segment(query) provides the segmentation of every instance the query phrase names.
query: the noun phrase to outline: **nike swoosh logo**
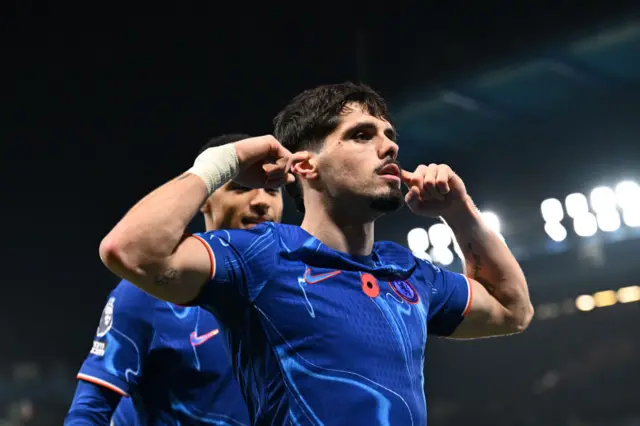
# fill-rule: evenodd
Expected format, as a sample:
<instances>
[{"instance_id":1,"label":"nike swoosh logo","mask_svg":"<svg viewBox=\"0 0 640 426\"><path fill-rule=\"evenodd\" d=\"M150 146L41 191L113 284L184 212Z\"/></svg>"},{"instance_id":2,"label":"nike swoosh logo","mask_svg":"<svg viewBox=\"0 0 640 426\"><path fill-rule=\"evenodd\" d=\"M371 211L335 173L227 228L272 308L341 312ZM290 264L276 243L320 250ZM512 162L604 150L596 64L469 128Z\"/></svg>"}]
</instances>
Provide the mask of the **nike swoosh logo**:
<instances>
[{"instance_id":1,"label":"nike swoosh logo","mask_svg":"<svg viewBox=\"0 0 640 426\"><path fill-rule=\"evenodd\" d=\"M195 331L191 333L190 338L191 343L193 346L197 346L202 344L206 342L208 340L215 336L219 333L219 329L215 329L205 334L198 336Z\"/></svg>"},{"instance_id":2,"label":"nike swoosh logo","mask_svg":"<svg viewBox=\"0 0 640 426\"><path fill-rule=\"evenodd\" d=\"M335 276L341 273L341 271L337 270L325 273L313 275L311 274L311 270L309 267L305 272L304 279L307 284L316 284L320 282Z\"/></svg>"}]
</instances>

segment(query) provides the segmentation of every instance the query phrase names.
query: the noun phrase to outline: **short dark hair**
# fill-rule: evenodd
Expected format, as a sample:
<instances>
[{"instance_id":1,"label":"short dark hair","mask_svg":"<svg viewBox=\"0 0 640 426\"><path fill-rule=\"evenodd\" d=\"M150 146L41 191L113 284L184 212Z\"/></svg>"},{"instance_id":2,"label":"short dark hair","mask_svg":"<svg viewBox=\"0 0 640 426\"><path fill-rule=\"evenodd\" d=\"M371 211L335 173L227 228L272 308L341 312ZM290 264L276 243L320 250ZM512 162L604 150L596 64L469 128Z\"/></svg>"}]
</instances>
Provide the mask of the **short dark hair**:
<instances>
[{"instance_id":1,"label":"short dark hair","mask_svg":"<svg viewBox=\"0 0 640 426\"><path fill-rule=\"evenodd\" d=\"M199 154L209 148L216 147L239 141L245 139L252 137L248 134L240 133L235 133L233 134L225 134L215 137L211 139L204 145L200 148Z\"/></svg>"},{"instance_id":2,"label":"short dark hair","mask_svg":"<svg viewBox=\"0 0 640 426\"><path fill-rule=\"evenodd\" d=\"M338 84L323 85L303 92L294 97L278 114L274 120L274 135L282 145L292 152L307 150L314 151L321 149L325 138L334 131L340 122L340 118L346 104L351 103L361 104L369 114L379 118L388 119L388 109L386 103L380 94L365 84L347 82ZM297 182L286 186L287 192L293 198L297 211L304 212L304 204L301 186Z\"/></svg>"}]
</instances>

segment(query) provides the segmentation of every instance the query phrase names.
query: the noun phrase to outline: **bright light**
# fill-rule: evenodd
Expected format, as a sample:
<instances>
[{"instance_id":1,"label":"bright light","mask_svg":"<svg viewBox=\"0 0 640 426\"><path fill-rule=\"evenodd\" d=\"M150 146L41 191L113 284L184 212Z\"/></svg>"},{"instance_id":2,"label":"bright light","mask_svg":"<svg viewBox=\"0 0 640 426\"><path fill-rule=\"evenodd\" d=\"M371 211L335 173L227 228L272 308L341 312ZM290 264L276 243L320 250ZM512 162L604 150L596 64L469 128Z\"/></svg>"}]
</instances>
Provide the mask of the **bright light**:
<instances>
[{"instance_id":1,"label":"bright light","mask_svg":"<svg viewBox=\"0 0 640 426\"><path fill-rule=\"evenodd\" d=\"M621 222L619 213L615 210L602 212L597 214L597 220L598 226L602 231L607 232L614 232L620 228Z\"/></svg>"},{"instance_id":2,"label":"bright light","mask_svg":"<svg viewBox=\"0 0 640 426\"><path fill-rule=\"evenodd\" d=\"M596 307L604 307L614 305L617 301L616 292L612 290L605 290L607 291L602 291L595 293L593 297Z\"/></svg>"},{"instance_id":3,"label":"bright light","mask_svg":"<svg viewBox=\"0 0 640 426\"><path fill-rule=\"evenodd\" d=\"M640 206L636 207L628 207L623 209L623 220L626 225L630 227L640 227Z\"/></svg>"},{"instance_id":4,"label":"bright light","mask_svg":"<svg viewBox=\"0 0 640 426\"><path fill-rule=\"evenodd\" d=\"M620 288L617 293L617 298L620 303L628 303L633 302L640 301L640 286L631 286L629 287Z\"/></svg>"},{"instance_id":5,"label":"bright light","mask_svg":"<svg viewBox=\"0 0 640 426\"><path fill-rule=\"evenodd\" d=\"M431 256L426 252L424 251L422 252L413 252L413 254L416 258L427 261L431 262L432 260Z\"/></svg>"},{"instance_id":6,"label":"bright light","mask_svg":"<svg viewBox=\"0 0 640 426\"><path fill-rule=\"evenodd\" d=\"M587 212L577 216L574 220L574 230L576 234L582 237L588 237L592 236L596 233L598 228L598 224L596 218L593 214Z\"/></svg>"},{"instance_id":7,"label":"bright light","mask_svg":"<svg viewBox=\"0 0 640 426\"><path fill-rule=\"evenodd\" d=\"M446 225L442 223L436 223L429 228L428 233L429 238L433 247L447 247L451 244L452 240L452 232L450 228Z\"/></svg>"},{"instance_id":8,"label":"bright light","mask_svg":"<svg viewBox=\"0 0 640 426\"><path fill-rule=\"evenodd\" d=\"M605 186L601 186L593 189L590 195L590 200L592 209L597 213L609 212L616 209L616 196L614 191L610 188Z\"/></svg>"},{"instance_id":9,"label":"bright light","mask_svg":"<svg viewBox=\"0 0 640 426\"><path fill-rule=\"evenodd\" d=\"M481 212L482 215L489 228L496 232L496 233L500 234L501 225L498 217L495 213L491 212Z\"/></svg>"},{"instance_id":10,"label":"bright light","mask_svg":"<svg viewBox=\"0 0 640 426\"><path fill-rule=\"evenodd\" d=\"M567 196L565 200L565 205L567 213L570 217L574 218L580 215L588 212L588 204L586 196L580 193L574 193Z\"/></svg>"},{"instance_id":11,"label":"bright light","mask_svg":"<svg viewBox=\"0 0 640 426\"><path fill-rule=\"evenodd\" d=\"M439 263L445 266L450 265L454 260L454 255L452 251L448 247L444 246L434 246L433 251L432 249L431 254L435 262Z\"/></svg>"},{"instance_id":12,"label":"bright light","mask_svg":"<svg viewBox=\"0 0 640 426\"><path fill-rule=\"evenodd\" d=\"M640 208L640 186L636 182L630 181L625 181L618 184L615 189L615 193L618 205L623 208L632 208L630 209Z\"/></svg>"},{"instance_id":13,"label":"bright light","mask_svg":"<svg viewBox=\"0 0 640 426\"><path fill-rule=\"evenodd\" d=\"M544 227L545 231L550 238L554 241L559 242L563 241L567 236L567 231L563 225L557 222L546 222Z\"/></svg>"},{"instance_id":14,"label":"bright light","mask_svg":"<svg viewBox=\"0 0 640 426\"><path fill-rule=\"evenodd\" d=\"M428 233L425 229L421 228L414 228L408 232L407 237L408 246L411 251L415 253L423 253L428 249L429 245L429 238Z\"/></svg>"},{"instance_id":15,"label":"bright light","mask_svg":"<svg viewBox=\"0 0 640 426\"><path fill-rule=\"evenodd\" d=\"M595 307L595 303L594 298L590 295L582 295L578 297L577 297L575 302L576 306L577 309L581 311L590 311L594 309Z\"/></svg>"},{"instance_id":16,"label":"bright light","mask_svg":"<svg viewBox=\"0 0 640 426\"><path fill-rule=\"evenodd\" d=\"M562 204L560 201L554 198L544 200L541 204L541 211L543 218L546 222L559 222L563 219L564 215Z\"/></svg>"}]
</instances>

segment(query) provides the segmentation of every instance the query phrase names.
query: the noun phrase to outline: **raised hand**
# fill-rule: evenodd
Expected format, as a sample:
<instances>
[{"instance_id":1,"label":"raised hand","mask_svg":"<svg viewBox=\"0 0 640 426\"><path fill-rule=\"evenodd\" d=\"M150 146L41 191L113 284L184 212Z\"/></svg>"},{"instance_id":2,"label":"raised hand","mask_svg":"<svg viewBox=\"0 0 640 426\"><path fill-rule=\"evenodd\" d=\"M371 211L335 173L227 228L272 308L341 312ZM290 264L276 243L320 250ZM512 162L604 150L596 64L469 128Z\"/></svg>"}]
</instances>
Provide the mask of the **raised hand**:
<instances>
[{"instance_id":1,"label":"raised hand","mask_svg":"<svg viewBox=\"0 0 640 426\"><path fill-rule=\"evenodd\" d=\"M431 164L428 166L422 165L418 166L414 172L402 171L402 180L409 190L405 197L405 201L408 206L414 213L429 217L436 217L443 216L451 209L468 197L464 183L460 177L448 166L444 164Z\"/></svg>"},{"instance_id":2,"label":"raised hand","mask_svg":"<svg viewBox=\"0 0 640 426\"><path fill-rule=\"evenodd\" d=\"M309 153L299 153L293 154L283 146L271 135L264 135L235 142L236 152L238 159L240 171L233 180L244 186L254 188L276 188L295 181L295 177L291 172L291 166L294 162L304 160Z\"/></svg>"}]
</instances>

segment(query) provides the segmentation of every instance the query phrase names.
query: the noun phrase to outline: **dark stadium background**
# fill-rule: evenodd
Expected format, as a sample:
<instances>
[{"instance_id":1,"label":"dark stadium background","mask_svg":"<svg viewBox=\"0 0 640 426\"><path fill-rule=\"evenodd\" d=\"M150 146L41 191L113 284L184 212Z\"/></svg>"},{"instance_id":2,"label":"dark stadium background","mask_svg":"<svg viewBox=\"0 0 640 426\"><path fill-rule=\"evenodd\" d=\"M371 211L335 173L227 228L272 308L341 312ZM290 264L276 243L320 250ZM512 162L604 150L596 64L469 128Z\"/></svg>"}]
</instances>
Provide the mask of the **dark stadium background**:
<instances>
[{"instance_id":1,"label":"dark stadium background","mask_svg":"<svg viewBox=\"0 0 640 426\"><path fill-rule=\"evenodd\" d=\"M298 90L325 83L360 79L380 90L390 103L400 135L401 160L407 169L419 163L446 162L461 174L481 209L490 209L500 216L503 234L527 272L535 306L559 306L581 295L638 284L640 240L631 232L611 243L600 234L580 240L571 232L561 251L545 236L539 202L627 179L640 180L640 4L632 2L504 1L479 2L359 3L234 4L176 5L164 9L105 4L54 6L37 2L4 3L0 20L0 120L3 237L0 318L0 418L7 417L7 425L59 425L73 393L75 372L88 351L106 295L117 281L101 264L96 251L101 238L135 201L151 189L186 169L208 137L225 132L270 133L270 119ZM430 341L426 366L430 425L605 426L640 425L640 302L537 318L525 334L511 338L471 342ZM404 210L380 221L377 237L405 243L408 230L429 224ZM287 223L300 220L288 205Z\"/></svg>"}]
</instances>

